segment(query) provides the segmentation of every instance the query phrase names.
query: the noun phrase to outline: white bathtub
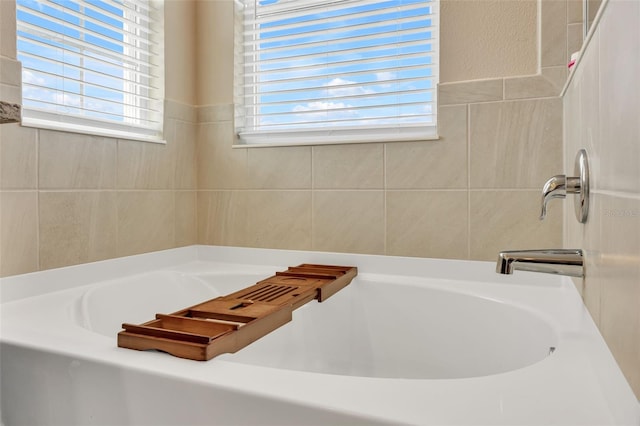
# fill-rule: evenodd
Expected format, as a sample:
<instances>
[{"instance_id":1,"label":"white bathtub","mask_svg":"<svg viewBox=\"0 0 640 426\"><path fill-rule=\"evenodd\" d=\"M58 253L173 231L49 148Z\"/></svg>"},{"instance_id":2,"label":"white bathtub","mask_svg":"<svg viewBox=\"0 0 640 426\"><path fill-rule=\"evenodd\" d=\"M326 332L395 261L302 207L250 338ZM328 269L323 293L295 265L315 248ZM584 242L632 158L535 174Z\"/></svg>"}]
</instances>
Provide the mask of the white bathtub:
<instances>
[{"instance_id":1,"label":"white bathtub","mask_svg":"<svg viewBox=\"0 0 640 426\"><path fill-rule=\"evenodd\" d=\"M568 279L522 272L510 277L496 275L492 263L217 247L196 246L2 279L1 331L2 417L4 425L62 425L399 424L551 424L568 425L640 424L640 411L636 400ZM123 322L139 323L152 319L157 312L167 313L243 288L282 269L305 262L358 266L359 274L349 286L321 304L313 301L294 312L293 321L237 353L226 354L207 362L190 361L154 351L140 352L116 347L116 336Z\"/></svg>"}]
</instances>

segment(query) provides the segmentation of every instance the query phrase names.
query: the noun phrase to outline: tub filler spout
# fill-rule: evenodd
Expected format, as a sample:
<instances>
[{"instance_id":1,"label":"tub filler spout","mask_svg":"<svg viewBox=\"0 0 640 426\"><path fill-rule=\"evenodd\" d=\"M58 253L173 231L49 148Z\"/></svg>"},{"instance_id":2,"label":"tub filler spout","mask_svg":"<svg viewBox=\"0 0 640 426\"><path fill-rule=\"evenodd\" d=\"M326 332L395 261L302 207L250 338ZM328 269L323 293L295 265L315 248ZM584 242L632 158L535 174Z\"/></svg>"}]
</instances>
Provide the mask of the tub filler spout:
<instances>
[{"instance_id":1,"label":"tub filler spout","mask_svg":"<svg viewBox=\"0 0 640 426\"><path fill-rule=\"evenodd\" d=\"M583 252L579 249L543 249L541 250L524 250L504 251L499 253L496 268L496 272L500 274L512 274L514 270L520 270L534 272L539 272L579 277L584 277L584 271Z\"/></svg>"}]
</instances>

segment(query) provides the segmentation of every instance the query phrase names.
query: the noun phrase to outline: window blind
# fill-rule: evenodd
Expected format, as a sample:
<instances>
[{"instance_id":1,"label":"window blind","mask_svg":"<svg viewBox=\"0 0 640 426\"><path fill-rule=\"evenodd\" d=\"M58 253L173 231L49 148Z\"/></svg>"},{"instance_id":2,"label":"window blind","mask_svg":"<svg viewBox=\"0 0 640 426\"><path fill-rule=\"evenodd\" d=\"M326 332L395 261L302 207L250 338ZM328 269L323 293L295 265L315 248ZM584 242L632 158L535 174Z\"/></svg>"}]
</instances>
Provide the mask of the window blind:
<instances>
[{"instance_id":1,"label":"window blind","mask_svg":"<svg viewBox=\"0 0 640 426\"><path fill-rule=\"evenodd\" d=\"M246 0L237 2L236 31L235 120L241 141L248 143L346 142L353 141L427 139L436 135L437 37L437 2L433 0Z\"/></svg>"},{"instance_id":2,"label":"window blind","mask_svg":"<svg viewBox=\"0 0 640 426\"><path fill-rule=\"evenodd\" d=\"M17 0L17 39L18 57L23 67L23 123L30 125L145 140L157 140L161 138L163 110L164 84L163 33L163 11L162 2L146 0Z\"/></svg>"}]
</instances>

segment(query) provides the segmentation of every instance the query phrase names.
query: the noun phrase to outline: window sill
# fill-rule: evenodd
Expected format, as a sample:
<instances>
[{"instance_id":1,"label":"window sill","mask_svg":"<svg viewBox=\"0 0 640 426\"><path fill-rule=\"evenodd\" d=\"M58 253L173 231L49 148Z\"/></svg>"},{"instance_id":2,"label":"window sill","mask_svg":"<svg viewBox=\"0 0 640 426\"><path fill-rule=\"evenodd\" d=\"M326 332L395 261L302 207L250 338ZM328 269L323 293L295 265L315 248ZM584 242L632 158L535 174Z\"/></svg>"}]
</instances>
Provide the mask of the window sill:
<instances>
[{"instance_id":1,"label":"window sill","mask_svg":"<svg viewBox=\"0 0 640 426\"><path fill-rule=\"evenodd\" d=\"M119 130L111 129L104 129L76 124L58 122L27 117L23 117L21 125L25 127L73 133L84 134L90 136L96 136L127 140L153 143L166 144L166 140L161 136L154 136Z\"/></svg>"},{"instance_id":2,"label":"window sill","mask_svg":"<svg viewBox=\"0 0 640 426\"><path fill-rule=\"evenodd\" d=\"M233 144L233 148L257 148L299 146L315 146L372 143L403 142L426 141L439 139L436 126L422 126L424 127L390 128L351 129L332 130L328 129L311 131L287 131L267 133L256 132L252 133L240 133L238 139L240 143Z\"/></svg>"}]
</instances>

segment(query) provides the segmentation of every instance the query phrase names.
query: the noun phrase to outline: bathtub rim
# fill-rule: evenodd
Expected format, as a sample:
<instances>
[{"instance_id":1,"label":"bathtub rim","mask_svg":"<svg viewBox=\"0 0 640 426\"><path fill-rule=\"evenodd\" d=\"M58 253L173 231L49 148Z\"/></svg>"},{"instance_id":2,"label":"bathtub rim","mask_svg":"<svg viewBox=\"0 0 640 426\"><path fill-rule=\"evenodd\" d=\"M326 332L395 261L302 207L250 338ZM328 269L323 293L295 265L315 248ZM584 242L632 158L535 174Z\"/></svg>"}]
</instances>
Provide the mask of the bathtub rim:
<instances>
[{"instance_id":1,"label":"bathtub rim","mask_svg":"<svg viewBox=\"0 0 640 426\"><path fill-rule=\"evenodd\" d=\"M4 277L0 277L0 304L25 298L95 283L95 276L99 275L103 281L151 271L170 269L186 263L202 261L230 265L262 266L266 268L277 268L291 266L306 262L311 256L316 263L336 264L347 261L356 262L361 265L361 270L374 274L422 277L427 270L430 278L494 283L499 282L509 283L516 286L520 285L540 287L561 287L564 277L545 274L535 274L528 272L520 272L516 281L510 276L496 274L488 279L482 276L486 274L486 261L410 257L297 250L272 249L205 245L192 245L182 247L92 262ZM282 258L287 258L289 264L283 265ZM238 257L244 258L239 263Z\"/></svg>"}]
</instances>

